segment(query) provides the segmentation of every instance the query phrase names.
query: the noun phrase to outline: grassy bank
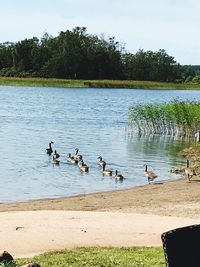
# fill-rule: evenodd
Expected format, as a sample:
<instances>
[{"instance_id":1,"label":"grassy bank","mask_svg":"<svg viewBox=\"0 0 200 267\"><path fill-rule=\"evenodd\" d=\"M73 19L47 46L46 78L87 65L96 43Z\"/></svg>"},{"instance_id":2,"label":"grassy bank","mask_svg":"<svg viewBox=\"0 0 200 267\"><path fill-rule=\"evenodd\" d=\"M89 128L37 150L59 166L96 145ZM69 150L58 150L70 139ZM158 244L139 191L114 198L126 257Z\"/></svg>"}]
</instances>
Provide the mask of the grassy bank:
<instances>
[{"instance_id":1,"label":"grassy bank","mask_svg":"<svg viewBox=\"0 0 200 267\"><path fill-rule=\"evenodd\" d=\"M70 80L64 79L30 78L22 78L4 77L0 77L0 85L22 86L55 87L63 87L67 88L71 87L76 88L76 87L81 88L122 88L145 89L196 89L200 89L200 85L196 84L190 84L168 83L157 82L143 81L137 81L115 80Z\"/></svg>"},{"instance_id":2,"label":"grassy bank","mask_svg":"<svg viewBox=\"0 0 200 267\"><path fill-rule=\"evenodd\" d=\"M187 137L194 137L196 133L200 130L200 102L183 101L175 100L168 103L160 103L141 105L136 105L131 108L129 114L129 122L137 127L140 133L149 134L160 134L175 135Z\"/></svg>"},{"instance_id":3,"label":"grassy bank","mask_svg":"<svg viewBox=\"0 0 200 267\"><path fill-rule=\"evenodd\" d=\"M32 259L18 259L13 267L21 265L31 261L39 264L43 267L78 267L76 266L83 267L126 267L148 267L152 266L157 267L164 267L164 257L162 248L80 248L69 251L63 251L48 253L38 256Z\"/></svg>"}]
</instances>

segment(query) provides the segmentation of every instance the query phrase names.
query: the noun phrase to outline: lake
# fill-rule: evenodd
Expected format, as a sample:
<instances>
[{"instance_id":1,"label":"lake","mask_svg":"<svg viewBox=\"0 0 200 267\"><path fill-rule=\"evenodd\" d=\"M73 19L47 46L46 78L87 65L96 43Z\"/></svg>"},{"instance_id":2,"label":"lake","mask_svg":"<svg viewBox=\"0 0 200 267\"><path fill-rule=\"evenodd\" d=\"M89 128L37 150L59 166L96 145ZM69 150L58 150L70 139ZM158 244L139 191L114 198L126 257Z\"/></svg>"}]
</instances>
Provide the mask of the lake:
<instances>
[{"instance_id":1,"label":"lake","mask_svg":"<svg viewBox=\"0 0 200 267\"><path fill-rule=\"evenodd\" d=\"M128 109L136 103L166 102L178 97L185 100L190 99L200 100L200 91L149 90L115 89L41 88L0 86L0 138L1 142L0 167L0 175L1 187L0 202L10 202L46 198L51 198L119 189L128 188L138 185L147 184L144 174L144 164L148 164L150 170L154 170L158 175L157 182L177 177L170 173L170 169L175 166L183 165L183 159L177 156L176 152L187 144L182 140L175 140L169 137L149 136L139 137L136 133L132 134L127 130ZM68 164L66 160L68 153L73 153L78 147L90 169L89 173L80 173L78 167ZM97 165L99 155L107 162L107 168L120 171L126 178L122 183L117 183L113 178L103 177L101 169ZM59 166L53 166L49 157L44 153L51 139L54 143L53 147L61 156Z\"/></svg>"}]
</instances>

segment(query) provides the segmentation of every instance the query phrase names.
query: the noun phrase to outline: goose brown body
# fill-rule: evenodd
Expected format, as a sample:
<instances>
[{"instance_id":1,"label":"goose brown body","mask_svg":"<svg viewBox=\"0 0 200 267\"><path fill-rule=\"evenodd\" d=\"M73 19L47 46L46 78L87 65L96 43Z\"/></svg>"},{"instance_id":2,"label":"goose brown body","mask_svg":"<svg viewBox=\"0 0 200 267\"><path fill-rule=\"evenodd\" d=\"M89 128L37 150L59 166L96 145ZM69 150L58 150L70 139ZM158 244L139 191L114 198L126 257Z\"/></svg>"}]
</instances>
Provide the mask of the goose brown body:
<instances>
[{"instance_id":1,"label":"goose brown body","mask_svg":"<svg viewBox=\"0 0 200 267\"><path fill-rule=\"evenodd\" d=\"M107 164L103 164L102 168L103 166L103 172L102 170L103 175L110 176L112 176L112 170L108 169L105 169L106 165Z\"/></svg>"},{"instance_id":2,"label":"goose brown body","mask_svg":"<svg viewBox=\"0 0 200 267\"><path fill-rule=\"evenodd\" d=\"M185 175L187 176L189 183L191 179L194 175L196 175L195 171L189 166L190 164L189 165L189 160L187 160L186 162Z\"/></svg>"},{"instance_id":3,"label":"goose brown body","mask_svg":"<svg viewBox=\"0 0 200 267\"><path fill-rule=\"evenodd\" d=\"M122 181L124 178L124 176L120 174L118 174L118 170L116 170L114 178L117 180Z\"/></svg>"},{"instance_id":4,"label":"goose brown body","mask_svg":"<svg viewBox=\"0 0 200 267\"><path fill-rule=\"evenodd\" d=\"M88 168L87 163L86 165L82 159L79 165L79 168L81 172L89 172L89 166Z\"/></svg>"},{"instance_id":5,"label":"goose brown body","mask_svg":"<svg viewBox=\"0 0 200 267\"><path fill-rule=\"evenodd\" d=\"M75 150L75 155L73 155L74 159L78 160L78 161L82 160L83 156L82 158L82 155L78 154L79 150L78 148L76 149Z\"/></svg>"},{"instance_id":6,"label":"goose brown body","mask_svg":"<svg viewBox=\"0 0 200 267\"><path fill-rule=\"evenodd\" d=\"M68 155L67 161L72 164L78 164L78 160L73 157L75 156L71 156L70 152Z\"/></svg>"},{"instance_id":7,"label":"goose brown body","mask_svg":"<svg viewBox=\"0 0 200 267\"><path fill-rule=\"evenodd\" d=\"M53 156L53 158L51 162L52 164L59 165L60 161L59 160L54 157L56 156Z\"/></svg>"},{"instance_id":8,"label":"goose brown body","mask_svg":"<svg viewBox=\"0 0 200 267\"><path fill-rule=\"evenodd\" d=\"M150 182L154 181L154 178L155 180L158 176L152 171L148 171L148 167L149 166L145 165L145 170L144 174L147 179L149 184L150 184Z\"/></svg>"},{"instance_id":9,"label":"goose brown body","mask_svg":"<svg viewBox=\"0 0 200 267\"><path fill-rule=\"evenodd\" d=\"M103 167L104 163L106 166L106 162L102 160L102 157L100 156L98 157L99 161L97 164L101 167Z\"/></svg>"}]
</instances>

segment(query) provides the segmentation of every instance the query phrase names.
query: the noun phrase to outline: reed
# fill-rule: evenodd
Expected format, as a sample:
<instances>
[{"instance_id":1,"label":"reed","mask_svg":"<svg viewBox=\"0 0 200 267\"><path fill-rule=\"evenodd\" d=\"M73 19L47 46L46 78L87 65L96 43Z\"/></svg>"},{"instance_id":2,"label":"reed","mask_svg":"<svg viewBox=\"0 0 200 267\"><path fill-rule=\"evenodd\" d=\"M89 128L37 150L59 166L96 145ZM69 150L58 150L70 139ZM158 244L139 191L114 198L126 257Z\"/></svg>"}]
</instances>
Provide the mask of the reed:
<instances>
[{"instance_id":1,"label":"reed","mask_svg":"<svg viewBox=\"0 0 200 267\"><path fill-rule=\"evenodd\" d=\"M168 103L139 105L136 105L130 108L129 115L129 124L136 126L140 134L164 134L168 135L188 137L195 136L196 133L200 131L200 102L192 101L184 101L174 100Z\"/></svg>"}]
</instances>

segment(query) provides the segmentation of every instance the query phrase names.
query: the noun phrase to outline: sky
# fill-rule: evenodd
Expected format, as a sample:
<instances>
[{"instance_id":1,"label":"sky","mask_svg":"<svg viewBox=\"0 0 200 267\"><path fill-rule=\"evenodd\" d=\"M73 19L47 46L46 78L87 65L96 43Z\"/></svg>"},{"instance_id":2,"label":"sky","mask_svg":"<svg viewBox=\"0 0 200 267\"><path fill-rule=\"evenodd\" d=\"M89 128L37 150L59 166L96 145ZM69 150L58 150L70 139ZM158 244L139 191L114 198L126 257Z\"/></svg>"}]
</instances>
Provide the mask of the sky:
<instances>
[{"instance_id":1,"label":"sky","mask_svg":"<svg viewBox=\"0 0 200 267\"><path fill-rule=\"evenodd\" d=\"M104 34L108 37L115 36L117 41L125 44L127 52L135 53L140 49L155 51L161 49L165 49L168 54L174 57L177 62L183 65L200 65L200 36L199 32L200 26L200 0L5 0L0 0L0 43L10 41L14 42L35 36L41 38L46 32L53 36L57 36L60 31L72 30L75 26L86 27L89 34L95 34L100 35Z\"/></svg>"}]
</instances>

